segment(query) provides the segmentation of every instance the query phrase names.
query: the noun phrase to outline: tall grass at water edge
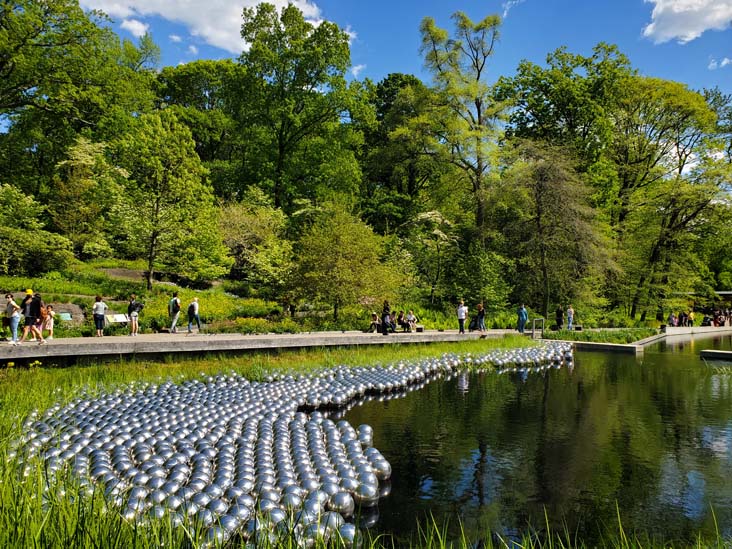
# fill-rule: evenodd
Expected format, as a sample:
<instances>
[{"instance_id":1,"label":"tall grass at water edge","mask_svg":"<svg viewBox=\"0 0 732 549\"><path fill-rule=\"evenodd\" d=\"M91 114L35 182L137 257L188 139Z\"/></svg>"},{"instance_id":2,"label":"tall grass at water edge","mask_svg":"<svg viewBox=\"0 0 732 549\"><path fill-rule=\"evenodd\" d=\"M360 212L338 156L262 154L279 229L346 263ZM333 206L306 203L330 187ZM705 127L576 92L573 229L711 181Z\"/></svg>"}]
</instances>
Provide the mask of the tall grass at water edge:
<instances>
[{"instance_id":1,"label":"tall grass at water edge","mask_svg":"<svg viewBox=\"0 0 732 549\"><path fill-rule=\"evenodd\" d=\"M657 330L653 328L638 328L635 329L601 330L593 331L574 331L562 330L554 331L544 330L542 337L545 339L588 342L630 344L635 342L657 334Z\"/></svg>"}]
</instances>

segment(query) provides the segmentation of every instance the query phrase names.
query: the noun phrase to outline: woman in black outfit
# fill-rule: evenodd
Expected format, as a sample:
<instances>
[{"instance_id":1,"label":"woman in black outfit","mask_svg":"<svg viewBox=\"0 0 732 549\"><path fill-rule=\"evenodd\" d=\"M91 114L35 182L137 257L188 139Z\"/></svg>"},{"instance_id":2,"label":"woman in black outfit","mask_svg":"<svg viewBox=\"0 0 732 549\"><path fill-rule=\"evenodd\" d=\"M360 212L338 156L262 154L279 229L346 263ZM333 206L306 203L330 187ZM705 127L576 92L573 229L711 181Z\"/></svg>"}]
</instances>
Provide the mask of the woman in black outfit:
<instances>
[{"instance_id":1,"label":"woman in black outfit","mask_svg":"<svg viewBox=\"0 0 732 549\"><path fill-rule=\"evenodd\" d=\"M389 302L385 300L382 311L382 331L383 335L388 335L388 332L391 321L390 319L391 313Z\"/></svg>"}]
</instances>

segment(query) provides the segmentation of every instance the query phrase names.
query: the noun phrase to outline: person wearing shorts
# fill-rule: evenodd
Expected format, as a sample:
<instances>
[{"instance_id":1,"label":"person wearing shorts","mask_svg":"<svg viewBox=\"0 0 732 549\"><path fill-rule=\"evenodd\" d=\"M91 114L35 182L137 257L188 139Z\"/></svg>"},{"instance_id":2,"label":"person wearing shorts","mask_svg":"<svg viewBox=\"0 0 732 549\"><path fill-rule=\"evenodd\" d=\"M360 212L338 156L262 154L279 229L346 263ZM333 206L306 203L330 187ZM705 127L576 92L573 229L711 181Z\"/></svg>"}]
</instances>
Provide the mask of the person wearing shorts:
<instances>
[{"instance_id":1,"label":"person wearing shorts","mask_svg":"<svg viewBox=\"0 0 732 549\"><path fill-rule=\"evenodd\" d=\"M139 329L139 314L143 308L143 304L137 300L135 294L131 294L130 299L128 306L128 316L130 320L130 336L137 336Z\"/></svg>"},{"instance_id":2,"label":"person wearing shorts","mask_svg":"<svg viewBox=\"0 0 732 549\"><path fill-rule=\"evenodd\" d=\"M41 315L41 309L44 305L39 294L34 294L32 289L26 290L26 296L23 301L21 307L24 317L24 327L22 336L18 343L23 343L27 337L30 332L39 340L39 344L45 344L46 342L43 338L38 326Z\"/></svg>"}]
</instances>

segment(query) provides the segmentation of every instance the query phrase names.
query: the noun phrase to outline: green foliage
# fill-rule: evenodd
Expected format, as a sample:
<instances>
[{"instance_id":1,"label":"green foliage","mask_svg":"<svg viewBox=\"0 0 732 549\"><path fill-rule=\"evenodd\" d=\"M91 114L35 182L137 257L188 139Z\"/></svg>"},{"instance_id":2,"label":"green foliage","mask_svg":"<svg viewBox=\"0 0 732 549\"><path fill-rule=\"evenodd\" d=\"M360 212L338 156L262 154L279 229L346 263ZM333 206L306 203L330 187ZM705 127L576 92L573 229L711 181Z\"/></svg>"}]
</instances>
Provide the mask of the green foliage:
<instances>
[{"instance_id":1,"label":"green foliage","mask_svg":"<svg viewBox=\"0 0 732 549\"><path fill-rule=\"evenodd\" d=\"M42 230L31 231L4 227L0 227L0 274L38 275L57 269L64 269L73 258L71 242L62 236Z\"/></svg>"},{"instance_id":2,"label":"green foliage","mask_svg":"<svg viewBox=\"0 0 732 549\"><path fill-rule=\"evenodd\" d=\"M379 261L384 251L382 241L367 225L337 205L322 214L300 240L298 256L299 264L293 287L301 292L304 297L332 304L334 309L334 320L338 321L339 308L366 298L389 298L400 284L399 274Z\"/></svg>"},{"instance_id":3,"label":"green foliage","mask_svg":"<svg viewBox=\"0 0 732 549\"><path fill-rule=\"evenodd\" d=\"M339 121L359 99L360 94L351 92L345 83L345 72L350 63L348 36L332 22L324 21L316 26L305 20L302 12L293 3L283 7L279 14L272 4L263 3L243 10L242 38L251 46L241 56L240 61L245 70L240 86L248 92L233 97L238 120L247 124L249 139L241 144L245 151L245 167L251 180L258 181L271 195L275 205L290 213L297 198L313 199L320 193L335 189L353 191L354 177L360 171L350 150L342 148L342 143L359 142L349 125L339 125Z\"/></svg>"},{"instance_id":4,"label":"green foliage","mask_svg":"<svg viewBox=\"0 0 732 549\"><path fill-rule=\"evenodd\" d=\"M421 51L425 58L425 65L434 78L439 98L430 110L409 124L428 128L426 133L432 137L431 147L458 169L470 185L475 206L475 224L479 232L483 232L486 219L486 196L491 170L495 164L495 152L502 133L500 122L505 106L494 100L486 69L499 38L500 16L490 15L475 23L464 12L453 13L454 31L451 37L447 31L436 26L435 21L430 17L425 17L420 24L422 39Z\"/></svg>"},{"instance_id":5,"label":"green foliage","mask_svg":"<svg viewBox=\"0 0 732 549\"><path fill-rule=\"evenodd\" d=\"M45 209L42 205L36 202L32 196L27 196L18 189L8 184L0 184L0 226L7 228L18 229L29 231L39 230L44 227L40 217Z\"/></svg>"},{"instance_id":6,"label":"green foliage","mask_svg":"<svg viewBox=\"0 0 732 549\"><path fill-rule=\"evenodd\" d=\"M127 201L120 219L126 220L126 235L131 249L146 256L148 264L148 290L151 286L155 270L166 268L193 280L212 278L225 274L231 264L218 231L218 218L210 188L202 181L205 172L196 153L189 129L181 124L172 112L166 111L140 117L132 131L119 141L115 147L120 160L131 174L127 184Z\"/></svg>"},{"instance_id":7,"label":"green foliage","mask_svg":"<svg viewBox=\"0 0 732 549\"><path fill-rule=\"evenodd\" d=\"M261 190L251 189L244 197L242 203L230 203L223 207L221 217L221 228L225 243L234 259L231 276L241 280L274 298L280 297L293 270L292 244L286 237L287 219L281 209L273 207L270 201Z\"/></svg>"},{"instance_id":8,"label":"green foliage","mask_svg":"<svg viewBox=\"0 0 732 549\"><path fill-rule=\"evenodd\" d=\"M112 255L112 248L103 236L111 232L109 224L115 220L109 218L109 212L114 212L122 192L121 181L127 174L124 170L111 166L105 156L106 145L102 143L92 143L86 138L80 136L68 151L68 158L57 165L58 175L55 179L53 192L54 199L49 208L50 214L56 229L73 242L77 256L96 257L103 255Z\"/></svg>"}]
</instances>

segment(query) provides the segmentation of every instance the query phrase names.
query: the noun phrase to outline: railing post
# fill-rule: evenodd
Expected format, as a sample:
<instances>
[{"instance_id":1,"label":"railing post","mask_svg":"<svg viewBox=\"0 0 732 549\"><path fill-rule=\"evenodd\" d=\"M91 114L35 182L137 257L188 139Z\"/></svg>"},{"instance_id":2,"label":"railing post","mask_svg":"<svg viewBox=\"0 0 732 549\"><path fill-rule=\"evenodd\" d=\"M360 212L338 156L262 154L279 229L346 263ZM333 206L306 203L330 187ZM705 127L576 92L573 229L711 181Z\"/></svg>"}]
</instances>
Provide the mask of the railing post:
<instances>
[{"instance_id":1,"label":"railing post","mask_svg":"<svg viewBox=\"0 0 732 549\"><path fill-rule=\"evenodd\" d=\"M536 318L532 320L532 339L536 339L536 333L535 335L537 323L540 322L541 324L541 336L543 339L543 335L545 323L545 319L542 317L538 318Z\"/></svg>"}]
</instances>

